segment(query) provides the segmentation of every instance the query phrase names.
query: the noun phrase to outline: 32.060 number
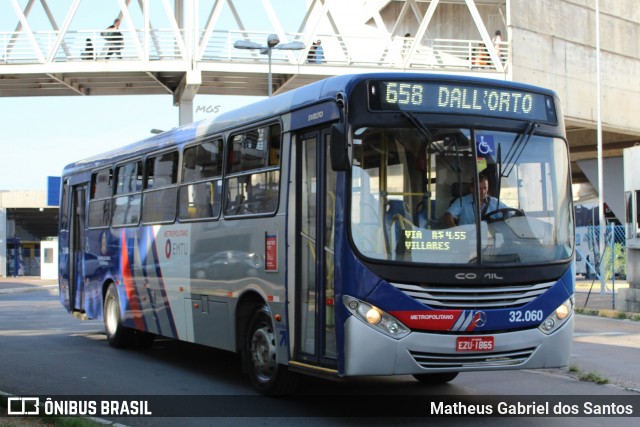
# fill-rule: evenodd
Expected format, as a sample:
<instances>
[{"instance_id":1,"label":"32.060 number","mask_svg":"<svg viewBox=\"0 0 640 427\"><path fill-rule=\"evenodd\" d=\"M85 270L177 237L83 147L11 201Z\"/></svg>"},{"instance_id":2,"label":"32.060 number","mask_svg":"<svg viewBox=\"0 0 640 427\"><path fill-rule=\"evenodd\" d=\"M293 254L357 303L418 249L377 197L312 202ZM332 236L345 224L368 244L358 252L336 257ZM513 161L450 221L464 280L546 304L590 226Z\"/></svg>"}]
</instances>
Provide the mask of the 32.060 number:
<instances>
[{"instance_id":1,"label":"32.060 number","mask_svg":"<svg viewBox=\"0 0 640 427\"><path fill-rule=\"evenodd\" d=\"M509 322L513 323L543 321L543 310L527 310L525 311L509 311Z\"/></svg>"}]
</instances>

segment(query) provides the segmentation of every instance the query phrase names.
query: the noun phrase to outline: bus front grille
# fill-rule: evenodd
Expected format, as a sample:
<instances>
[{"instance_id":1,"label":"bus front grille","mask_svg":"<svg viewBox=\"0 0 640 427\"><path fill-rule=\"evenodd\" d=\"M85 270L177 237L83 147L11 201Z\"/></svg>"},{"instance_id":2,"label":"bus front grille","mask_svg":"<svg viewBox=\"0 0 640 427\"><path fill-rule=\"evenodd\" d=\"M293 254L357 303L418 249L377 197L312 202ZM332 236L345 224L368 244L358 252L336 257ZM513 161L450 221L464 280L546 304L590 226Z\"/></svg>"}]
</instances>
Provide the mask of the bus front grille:
<instances>
[{"instance_id":1,"label":"bus front grille","mask_svg":"<svg viewBox=\"0 0 640 427\"><path fill-rule=\"evenodd\" d=\"M391 283L395 287L415 299L430 307L441 309L492 309L520 307L534 300L553 286L554 282L518 285L492 286L465 286L467 287L445 285L441 286L435 285L418 285Z\"/></svg>"},{"instance_id":2,"label":"bus front grille","mask_svg":"<svg viewBox=\"0 0 640 427\"><path fill-rule=\"evenodd\" d=\"M410 351L411 355L417 364L424 368L434 369L435 368L456 368L454 369L473 368L502 367L519 365L525 363L535 351L535 347L501 352L481 353L447 354Z\"/></svg>"}]
</instances>

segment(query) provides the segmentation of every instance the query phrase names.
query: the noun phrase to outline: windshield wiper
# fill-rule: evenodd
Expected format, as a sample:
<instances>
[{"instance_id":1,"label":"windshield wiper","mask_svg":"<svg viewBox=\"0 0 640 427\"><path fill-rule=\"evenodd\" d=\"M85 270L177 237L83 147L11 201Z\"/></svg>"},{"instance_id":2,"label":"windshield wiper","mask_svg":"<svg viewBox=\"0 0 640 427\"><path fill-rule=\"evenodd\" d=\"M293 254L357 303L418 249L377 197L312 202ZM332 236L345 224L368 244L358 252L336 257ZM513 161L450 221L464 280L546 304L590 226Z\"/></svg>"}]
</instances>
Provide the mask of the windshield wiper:
<instances>
[{"instance_id":1,"label":"windshield wiper","mask_svg":"<svg viewBox=\"0 0 640 427\"><path fill-rule=\"evenodd\" d=\"M535 130L540 125L536 122L530 121L523 132L519 134L516 140L506 155L504 163L507 165L507 169L500 172L500 178L508 177L511 173L523 151L526 147ZM498 160L501 170L503 164L500 158ZM498 157L500 157L500 150Z\"/></svg>"},{"instance_id":2,"label":"windshield wiper","mask_svg":"<svg viewBox=\"0 0 640 427\"><path fill-rule=\"evenodd\" d=\"M433 136L427 127L425 127L423 123L419 121L413 113L405 111L401 113L413 124L415 128L419 130L429 145L435 149L441 157L451 168L453 170L459 173L462 171L458 151L456 146L456 156L457 164L450 160L443 149L434 143L434 139Z\"/></svg>"}]
</instances>

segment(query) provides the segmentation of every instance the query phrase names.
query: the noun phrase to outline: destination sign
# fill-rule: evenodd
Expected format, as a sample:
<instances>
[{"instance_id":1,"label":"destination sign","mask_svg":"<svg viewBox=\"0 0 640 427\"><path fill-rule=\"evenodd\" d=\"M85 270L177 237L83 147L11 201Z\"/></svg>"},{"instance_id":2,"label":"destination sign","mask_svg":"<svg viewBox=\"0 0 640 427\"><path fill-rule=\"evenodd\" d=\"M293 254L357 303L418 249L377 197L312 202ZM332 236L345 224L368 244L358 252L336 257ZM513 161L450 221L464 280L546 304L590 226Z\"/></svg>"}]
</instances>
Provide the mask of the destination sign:
<instances>
[{"instance_id":1,"label":"destination sign","mask_svg":"<svg viewBox=\"0 0 640 427\"><path fill-rule=\"evenodd\" d=\"M532 92L522 91L499 87L492 87L480 85L406 81L378 81L370 83L369 104L371 110L384 111L400 111L481 115L499 118L510 118L530 120L552 123L557 123L554 101L551 96Z\"/></svg>"}]
</instances>

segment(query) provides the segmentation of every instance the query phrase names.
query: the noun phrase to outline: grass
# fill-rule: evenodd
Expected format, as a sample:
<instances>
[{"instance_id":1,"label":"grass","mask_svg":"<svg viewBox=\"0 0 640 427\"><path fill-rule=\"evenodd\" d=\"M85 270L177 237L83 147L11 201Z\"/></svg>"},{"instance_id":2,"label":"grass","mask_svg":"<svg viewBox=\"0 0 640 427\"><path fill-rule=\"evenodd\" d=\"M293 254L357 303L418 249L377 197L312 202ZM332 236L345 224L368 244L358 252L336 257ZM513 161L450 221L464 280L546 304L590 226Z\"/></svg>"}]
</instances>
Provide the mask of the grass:
<instances>
[{"instance_id":1,"label":"grass","mask_svg":"<svg viewBox=\"0 0 640 427\"><path fill-rule=\"evenodd\" d=\"M636 313L629 313L621 311L611 310L602 310L592 309L581 307L575 307L574 310L576 314L588 315L592 316L612 318L623 320L640 321L640 314Z\"/></svg>"},{"instance_id":2,"label":"grass","mask_svg":"<svg viewBox=\"0 0 640 427\"><path fill-rule=\"evenodd\" d=\"M599 311L598 310L590 309L579 307L575 307L574 309L575 313L585 315L597 316L599 315Z\"/></svg>"},{"instance_id":3,"label":"grass","mask_svg":"<svg viewBox=\"0 0 640 427\"><path fill-rule=\"evenodd\" d=\"M587 372L583 372L577 365L573 364L568 367L569 372L576 374L579 381L587 382L591 382L597 384L603 385L609 383L609 380L598 373L594 371Z\"/></svg>"},{"instance_id":4,"label":"grass","mask_svg":"<svg viewBox=\"0 0 640 427\"><path fill-rule=\"evenodd\" d=\"M603 385L609 383L609 380L606 378L597 373L597 372L592 371L590 372L581 372L578 376L578 380L586 382L590 382Z\"/></svg>"}]
</instances>

